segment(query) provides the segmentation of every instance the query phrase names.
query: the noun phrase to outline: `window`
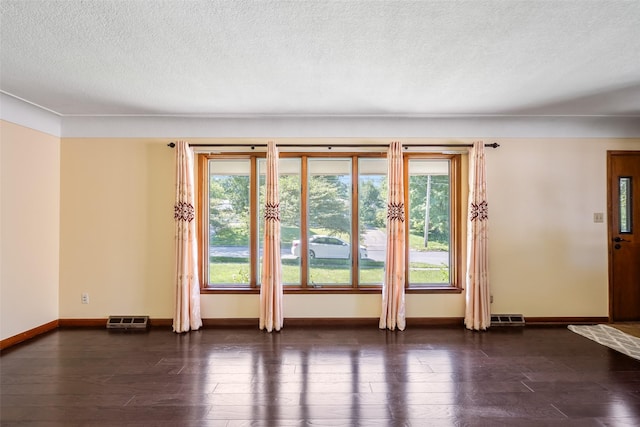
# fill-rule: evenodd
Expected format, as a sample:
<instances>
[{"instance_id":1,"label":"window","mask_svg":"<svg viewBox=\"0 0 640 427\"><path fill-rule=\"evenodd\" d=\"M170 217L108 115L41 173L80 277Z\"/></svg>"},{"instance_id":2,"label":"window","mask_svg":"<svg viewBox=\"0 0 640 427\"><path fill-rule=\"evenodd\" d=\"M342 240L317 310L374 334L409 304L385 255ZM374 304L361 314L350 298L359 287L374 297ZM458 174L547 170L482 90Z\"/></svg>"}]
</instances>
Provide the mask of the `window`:
<instances>
[{"instance_id":1,"label":"window","mask_svg":"<svg viewBox=\"0 0 640 427\"><path fill-rule=\"evenodd\" d=\"M450 252L450 202L451 198L449 173L450 161L438 159L410 159L408 163L409 185L409 201L408 205L409 215L408 225L409 257L408 282L415 284L449 284L451 271Z\"/></svg>"},{"instance_id":2,"label":"window","mask_svg":"<svg viewBox=\"0 0 640 427\"><path fill-rule=\"evenodd\" d=\"M212 285L233 284L249 285L251 267L249 260L251 214L250 201L250 186L251 162L247 159L210 159L208 163L209 174L208 185L208 214L207 233L209 244L207 252L207 273L208 283Z\"/></svg>"},{"instance_id":3,"label":"window","mask_svg":"<svg viewBox=\"0 0 640 427\"><path fill-rule=\"evenodd\" d=\"M307 213L307 227L306 233L308 245L308 284L315 288L334 286L350 287L352 283L351 243L352 239L352 206L351 202L352 190L352 158L308 158Z\"/></svg>"},{"instance_id":4,"label":"window","mask_svg":"<svg viewBox=\"0 0 640 427\"><path fill-rule=\"evenodd\" d=\"M282 153L279 162L279 179L282 271L285 291L378 292L383 280L386 251L387 161L382 153L336 153L330 156L317 153ZM202 291L258 291L260 284L261 254L264 229L263 213L266 185L266 161L262 153L199 155L201 211L198 217L201 233L201 269L203 281ZM407 290L460 291L460 196L459 155L405 153L405 192L407 244Z\"/></svg>"},{"instance_id":5,"label":"window","mask_svg":"<svg viewBox=\"0 0 640 427\"><path fill-rule=\"evenodd\" d=\"M292 246L299 246L300 238L301 214L301 158L280 158L279 163L279 185L281 233L282 280L285 286L299 286L301 282L301 274L300 257L291 255ZM260 253L263 247L264 231L263 211L265 203L266 191L266 160L261 158L258 162L259 174L259 197L257 222L258 226L259 249ZM261 272L261 263L258 261L257 270ZM259 272L256 277L261 277Z\"/></svg>"},{"instance_id":6,"label":"window","mask_svg":"<svg viewBox=\"0 0 640 427\"><path fill-rule=\"evenodd\" d=\"M363 246L366 256L361 256L359 266L359 285L364 286L380 285L384 278L384 265L386 257L386 242L387 238L386 227L387 201L387 162L386 158L377 159L361 158L358 163L358 221L359 241L367 246Z\"/></svg>"},{"instance_id":7,"label":"window","mask_svg":"<svg viewBox=\"0 0 640 427\"><path fill-rule=\"evenodd\" d=\"M632 233L631 221L633 216L632 201L632 191L631 187L632 181L631 182L632 177L619 177L619 204L618 208L619 214L619 233Z\"/></svg>"}]
</instances>

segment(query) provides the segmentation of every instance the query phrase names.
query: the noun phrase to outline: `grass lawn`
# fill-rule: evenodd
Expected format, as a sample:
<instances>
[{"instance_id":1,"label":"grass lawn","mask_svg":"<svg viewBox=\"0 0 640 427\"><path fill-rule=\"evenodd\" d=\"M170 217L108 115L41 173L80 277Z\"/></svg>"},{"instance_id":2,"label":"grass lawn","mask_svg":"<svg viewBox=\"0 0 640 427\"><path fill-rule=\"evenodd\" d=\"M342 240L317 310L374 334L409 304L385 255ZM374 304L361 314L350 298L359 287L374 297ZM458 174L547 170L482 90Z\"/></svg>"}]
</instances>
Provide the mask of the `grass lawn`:
<instances>
[{"instance_id":1,"label":"grass lawn","mask_svg":"<svg viewBox=\"0 0 640 427\"><path fill-rule=\"evenodd\" d=\"M210 284L246 284L249 280L249 270L250 266L247 258L212 257L210 267ZM327 260L315 260L310 267L310 284L324 285L333 284L351 285L350 261L346 260ZM448 270L439 266L421 263L415 263L410 266L410 278L412 283L448 283ZM365 284L381 284L384 276L384 263L368 260L361 260L360 283ZM283 259L283 266L282 271L284 284L300 284L300 272L299 259Z\"/></svg>"},{"instance_id":2,"label":"grass lawn","mask_svg":"<svg viewBox=\"0 0 640 427\"><path fill-rule=\"evenodd\" d=\"M249 237L245 228L239 227L228 227L218 231L220 232L211 238L210 244L216 246L248 246L249 242ZM423 235L409 234L408 237L411 250L420 251L449 251L449 245L445 243L430 240L426 249L424 246L424 239ZM289 226L281 225L281 244L284 246L290 246L293 240L299 240L299 228L294 226ZM331 231L324 229L316 228L309 231L311 235L331 235ZM343 233L333 234L333 235L346 241L350 241L350 235ZM262 233L259 237L259 245L263 245L263 238Z\"/></svg>"},{"instance_id":3,"label":"grass lawn","mask_svg":"<svg viewBox=\"0 0 640 427\"><path fill-rule=\"evenodd\" d=\"M424 248L424 236L420 234L421 235L411 234L411 232L408 236L410 248L411 250L420 251L447 251L450 249L448 244L435 241L428 241L428 247Z\"/></svg>"}]
</instances>

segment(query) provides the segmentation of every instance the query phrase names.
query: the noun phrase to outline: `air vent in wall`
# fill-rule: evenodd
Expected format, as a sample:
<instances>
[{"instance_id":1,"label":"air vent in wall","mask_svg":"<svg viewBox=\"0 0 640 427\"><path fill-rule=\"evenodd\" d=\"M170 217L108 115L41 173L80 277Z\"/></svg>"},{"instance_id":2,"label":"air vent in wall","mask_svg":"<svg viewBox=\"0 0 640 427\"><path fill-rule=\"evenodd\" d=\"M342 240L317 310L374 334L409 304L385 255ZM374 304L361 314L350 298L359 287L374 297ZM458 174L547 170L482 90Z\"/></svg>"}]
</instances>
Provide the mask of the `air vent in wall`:
<instances>
[{"instance_id":1,"label":"air vent in wall","mask_svg":"<svg viewBox=\"0 0 640 427\"><path fill-rule=\"evenodd\" d=\"M525 326L525 321L524 316L521 314L491 314L491 326Z\"/></svg>"},{"instance_id":2,"label":"air vent in wall","mask_svg":"<svg viewBox=\"0 0 640 427\"><path fill-rule=\"evenodd\" d=\"M107 323L107 329L132 330L144 330L148 328L149 322L149 316L109 316Z\"/></svg>"}]
</instances>

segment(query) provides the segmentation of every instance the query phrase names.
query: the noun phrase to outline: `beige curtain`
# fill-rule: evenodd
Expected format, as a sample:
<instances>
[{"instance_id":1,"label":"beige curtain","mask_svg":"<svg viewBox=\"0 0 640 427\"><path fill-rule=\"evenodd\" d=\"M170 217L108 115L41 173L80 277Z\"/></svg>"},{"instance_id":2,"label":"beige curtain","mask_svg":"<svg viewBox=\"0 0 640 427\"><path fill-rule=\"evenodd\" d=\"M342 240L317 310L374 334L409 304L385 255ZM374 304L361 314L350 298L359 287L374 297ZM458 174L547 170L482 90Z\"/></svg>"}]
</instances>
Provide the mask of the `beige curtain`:
<instances>
[{"instance_id":1,"label":"beige curtain","mask_svg":"<svg viewBox=\"0 0 640 427\"><path fill-rule=\"evenodd\" d=\"M491 316L490 311L490 292L488 272L488 207L486 193L486 182L484 142L475 142L469 156L469 215L467 227L468 241L466 289L466 301L465 324L468 329L475 330L485 330L490 327Z\"/></svg>"},{"instance_id":2,"label":"beige curtain","mask_svg":"<svg viewBox=\"0 0 640 427\"><path fill-rule=\"evenodd\" d=\"M387 248L385 268L385 275L382 290L382 311L379 324L380 328L394 330L397 326L398 330L404 330L406 321L405 316L405 254L404 191L403 179L404 181L402 146L401 142L391 142L388 153L388 200L387 223Z\"/></svg>"},{"instance_id":3,"label":"beige curtain","mask_svg":"<svg viewBox=\"0 0 640 427\"><path fill-rule=\"evenodd\" d=\"M199 329L202 325L200 310L200 297L196 230L195 221L194 163L192 151L186 141L178 141L176 148L176 199L174 211L175 225L176 257L176 276L175 285L176 293L173 326L173 331L179 333Z\"/></svg>"},{"instance_id":4,"label":"beige curtain","mask_svg":"<svg viewBox=\"0 0 640 427\"><path fill-rule=\"evenodd\" d=\"M266 329L269 333L273 330L279 331L283 325L283 290L281 278L280 228L278 170L278 149L273 141L269 141L267 151L266 201L264 214L265 220L264 243L260 295L260 319L259 326L261 330Z\"/></svg>"}]
</instances>

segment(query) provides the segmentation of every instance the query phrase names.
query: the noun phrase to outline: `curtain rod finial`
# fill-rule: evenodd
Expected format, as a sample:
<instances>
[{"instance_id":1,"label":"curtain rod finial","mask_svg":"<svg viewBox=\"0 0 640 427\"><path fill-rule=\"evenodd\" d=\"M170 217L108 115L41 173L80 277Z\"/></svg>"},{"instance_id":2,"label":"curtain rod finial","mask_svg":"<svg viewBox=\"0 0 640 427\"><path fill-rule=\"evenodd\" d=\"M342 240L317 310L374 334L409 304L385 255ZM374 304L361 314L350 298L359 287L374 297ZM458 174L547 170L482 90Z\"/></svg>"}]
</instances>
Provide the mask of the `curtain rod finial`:
<instances>
[{"instance_id":1,"label":"curtain rod finial","mask_svg":"<svg viewBox=\"0 0 640 427\"><path fill-rule=\"evenodd\" d=\"M170 142L170 143L166 145L169 147L174 148L176 145L174 142Z\"/></svg>"},{"instance_id":2,"label":"curtain rod finial","mask_svg":"<svg viewBox=\"0 0 640 427\"><path fill-rule=\"evenodd\" d=\"M489 144L487 145L493 148L497 148L500 147L500 144L499 144L495 142L491 144Z\"/></svg>"}]
</instances>

